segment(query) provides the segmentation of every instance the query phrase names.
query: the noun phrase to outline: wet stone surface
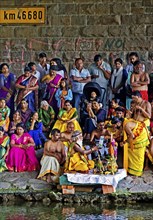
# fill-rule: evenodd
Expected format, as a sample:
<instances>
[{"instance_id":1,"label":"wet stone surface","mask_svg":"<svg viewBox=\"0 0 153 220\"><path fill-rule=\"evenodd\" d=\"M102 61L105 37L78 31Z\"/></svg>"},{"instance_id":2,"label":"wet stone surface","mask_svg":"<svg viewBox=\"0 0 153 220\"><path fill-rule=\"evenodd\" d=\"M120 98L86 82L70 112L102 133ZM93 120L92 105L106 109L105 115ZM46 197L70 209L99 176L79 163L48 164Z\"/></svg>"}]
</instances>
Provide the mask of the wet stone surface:
<instances>
[{"instance_id":1,"label":"wet stone surface","mask_svg":"<svg viewBox=\"0 0 153 220\"><path fill-rule=\"evenodd\" d=\"M153 170L148 170L150 171L145 171L141 177L129 176L119 182L116 189L116 193L110 194L105 194L105 195L101 193L101 188L96 188L94 192L89 193L81 192L76 192L75 195L64 195L61 193L61 189L57 189L55 185L48 184L48 183L42 180L37 180L38 172L34 172L12 173L6 172L0 173L0 199L2 202L6 202L20 198L27 201L41 201L44 203L50 204L51 202L74 203L96 203L94 202L103 203L109 203L113 199L115 203L119 203L124 202L126 203L144 200L144 201L153 200Z\"/></svg>"}]
</instances>

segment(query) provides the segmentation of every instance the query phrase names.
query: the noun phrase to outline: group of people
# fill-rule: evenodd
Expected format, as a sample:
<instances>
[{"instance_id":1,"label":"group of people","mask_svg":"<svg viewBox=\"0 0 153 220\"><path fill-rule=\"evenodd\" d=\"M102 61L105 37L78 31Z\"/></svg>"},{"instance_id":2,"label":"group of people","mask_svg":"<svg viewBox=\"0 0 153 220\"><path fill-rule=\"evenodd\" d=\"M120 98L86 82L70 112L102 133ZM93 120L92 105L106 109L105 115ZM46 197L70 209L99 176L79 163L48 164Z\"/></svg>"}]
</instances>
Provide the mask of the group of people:
<instances>
[{"instance_id":1,"label":"group of people","mask_svg":"<svg viewBox=\"0 0 153 220\"><path fill-rule=\"evenodd\" d=\"M128 160L127 170L129 174L141 176L143 172L145 157L150 159L153 164L153 139L150 138L153 134L153 120L152 96L152 89L148 90L150 83L150 76L145 70L145 65L140 61L137 53L133 52L129 54L129 62L124 68L122 58L115 59L112 66L104 60L100 54L95 55L94 62L89 68L85 68L83 58L76 58L74 65L69 74L59 58L53 58L48 62L46 53L43 52L39 54L39 63L29 62L25 67L23 73L18 77L9 71L9 65L5 63L0 64L0 171L7 170L17 172L40 170L38 178L44 179L48 182L58 181L59 176L64 172L78 172L87 173L90 171L103 173L107 170L106 159L111 157L116 161L121 150L123 163ZM89 144L83 147L84 140Z\"/></svg>"}]
</instances>

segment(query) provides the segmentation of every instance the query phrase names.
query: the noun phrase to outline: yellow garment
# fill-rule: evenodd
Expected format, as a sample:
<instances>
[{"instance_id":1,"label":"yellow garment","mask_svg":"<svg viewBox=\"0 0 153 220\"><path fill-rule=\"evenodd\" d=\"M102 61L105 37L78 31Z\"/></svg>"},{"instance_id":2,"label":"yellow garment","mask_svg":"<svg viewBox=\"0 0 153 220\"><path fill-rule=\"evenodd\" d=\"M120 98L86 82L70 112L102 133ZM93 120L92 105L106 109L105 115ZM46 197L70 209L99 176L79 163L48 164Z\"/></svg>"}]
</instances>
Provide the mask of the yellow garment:
<instances>
[{"instance_id":1,"label":"yellow garment","mask_svg":"<svg viewBox=\"0 0 153 220\"><path fill-rule=\"evenodd\" d=\"M73 108L68 112L64 110L63 111L63 115L62 113L61 119L65 121L67 120L71 120L73 117L73 116L76 112L77 111L76 108ZM57 128L58 130L59 128L60 132L65 132L67 129L67 122L64 122L60 120L57 120L54 125L53 129ZM73 121L74 125L74 130L77 130L82 131L80 126L77 120L75 120Z\"/></svg>"},{"instance_id":2,"label":"yellow garment","mask_svg":"<svg viewBox=\"0 0 153 220\"><path fill-rule=\"evenodd\" d=\"M75 144L74 142L70 144L69 143L67 156L66 160L65 165L65 172L74 171L80 171L84 172L85 171L89 171L89 170L94 168L94 161L90 160L88 160L87 155L83 155L79 152L75 152L73 148Z\"/></svg>"},{"instance_id":3,"label":"yellow garment","mask_svg":"<svg viewBox=\"0 0 153 220\"><path fill-rule=\"evenodd\" d=\"M87 171L94 168L94 161L90 160L87 160L86 156L84 155L80 155L80 153L78 152L74 154L72 155L74 156L70 157L70 160L68 168L69 171Z\"/></svg>"},{"instance_id":4,"label":"yellow garment","mask_svg":"<svg viewBox=\"0 0 153 220\"><path fill-rule=\"evenodd\" d=\"M148 126L148 120L145 121L147 122L140 122L133 120L135 119L131 119L127 120L126 118L124 125L124 127L127 122L135 122L136 124L136 125L132 132L135 136L135 138L133 140L134 149L132 150L128 143L125 144L125 148L126 150L128 144L128 155L125 155L124 153L124 165L127 166L125 162L126 161L128 156L128 173L129 173L136 176L141 176L143 172L144 162L145 156L145 152L146 148L149 144L148 130L146 126L147 124ZM127 135L125 131L124 134L124 141L127 140Z\"/></svg>"}]
</instances>

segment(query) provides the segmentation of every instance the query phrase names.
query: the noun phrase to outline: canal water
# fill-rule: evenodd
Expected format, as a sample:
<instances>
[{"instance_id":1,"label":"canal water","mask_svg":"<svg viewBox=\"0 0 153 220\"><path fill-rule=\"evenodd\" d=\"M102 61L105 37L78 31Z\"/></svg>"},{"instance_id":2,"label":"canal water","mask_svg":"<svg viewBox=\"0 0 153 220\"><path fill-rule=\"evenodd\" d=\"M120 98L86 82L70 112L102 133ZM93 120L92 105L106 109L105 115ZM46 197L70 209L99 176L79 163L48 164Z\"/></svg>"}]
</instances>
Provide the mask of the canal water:
<instances>
[{"instance_id":1,"label":"canal water","mask_svg":"<svg viewBox=\"0 0 153 220\"><path fill-rule=\"evenodd\" d=\"M43 205L42 203L26 203L20 202L20 204L0 204L0 220L153 220L153 202L145 204L144 203L127 205L126 206L121 204L118 206L97 204L91 205L84 204L80 205L76 204L76 205L71 204L67 205L63 205L59 203L47 205Z\"/></svg>"}]
</instances>

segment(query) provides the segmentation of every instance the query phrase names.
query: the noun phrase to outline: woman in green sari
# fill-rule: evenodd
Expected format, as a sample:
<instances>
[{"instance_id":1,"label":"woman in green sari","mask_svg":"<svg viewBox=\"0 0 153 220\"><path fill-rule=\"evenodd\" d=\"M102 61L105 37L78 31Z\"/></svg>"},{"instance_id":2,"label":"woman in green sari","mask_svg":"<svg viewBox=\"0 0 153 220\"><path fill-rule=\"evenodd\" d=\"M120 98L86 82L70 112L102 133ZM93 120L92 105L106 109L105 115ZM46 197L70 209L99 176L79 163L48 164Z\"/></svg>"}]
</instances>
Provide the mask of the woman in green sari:
<instances>
[{"instance_id":1,"label":"woman in green sari","mask_svg":"<svg viewBox=\"0 0 153 220\"><path fill-rule=\"evenodd\" d=\"M38 115L40 120L42 121L43 125L43 131L48 133L51 129L54 123L55 113L53 109L48 103L47 101L43 100L42 102L41 100L41 105L38 111Z\"/></svg>"},{"instance_id":2,"label":"woman in green sari","mask_svg":"<svg viewBox=\"0 0 153 220\"><path fill-rule=\"evenodd\" d=\"M7 157L9 150L9 136L5 135L4 134L4 128L0 126L0 172L5 171L3 170L7 170L7 167L5 162L5 158Z\"/></svg>"}]
</instances>

